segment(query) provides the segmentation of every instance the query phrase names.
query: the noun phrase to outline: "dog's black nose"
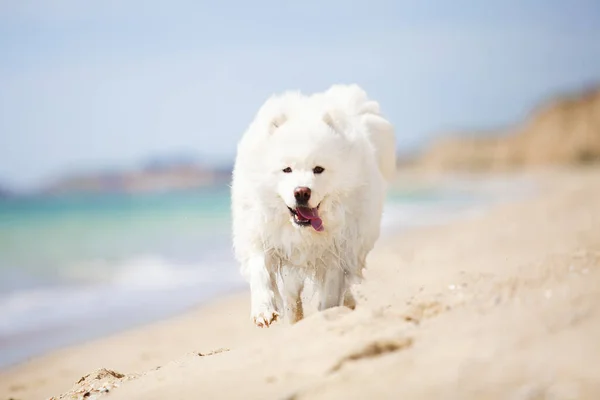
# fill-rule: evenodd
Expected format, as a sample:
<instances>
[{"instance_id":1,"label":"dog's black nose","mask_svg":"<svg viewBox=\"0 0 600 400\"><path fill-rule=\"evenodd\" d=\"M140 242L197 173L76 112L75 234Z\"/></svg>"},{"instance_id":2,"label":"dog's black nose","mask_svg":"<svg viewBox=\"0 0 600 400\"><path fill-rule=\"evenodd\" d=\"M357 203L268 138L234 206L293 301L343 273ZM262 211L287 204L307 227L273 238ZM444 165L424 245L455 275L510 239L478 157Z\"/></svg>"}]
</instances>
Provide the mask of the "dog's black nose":
<instances>
[{"instance_id":1,"label":"dog's black nose","mask_svg":"<svg viewBox=\"0 0 600 400\"><path fill-rule=\"evenodd\" d=\"M307 187L296 187L294 191L294 196L298 204L303 205L307 204L310 198L311 194L311 189Z\"/></svg>"}]
</instances>

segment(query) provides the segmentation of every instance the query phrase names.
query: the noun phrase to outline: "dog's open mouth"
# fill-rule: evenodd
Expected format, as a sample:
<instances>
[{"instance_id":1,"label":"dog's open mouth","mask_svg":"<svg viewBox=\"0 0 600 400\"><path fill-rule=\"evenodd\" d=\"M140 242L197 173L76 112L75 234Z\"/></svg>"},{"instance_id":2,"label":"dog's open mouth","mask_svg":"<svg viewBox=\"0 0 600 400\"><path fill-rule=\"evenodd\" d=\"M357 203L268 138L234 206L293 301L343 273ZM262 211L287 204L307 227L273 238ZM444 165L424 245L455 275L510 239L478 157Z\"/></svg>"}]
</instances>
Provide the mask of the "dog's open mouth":
<instances>
[{"instance_id":1,"label":"dog's open mouth","mask_svg":"<svg viewBox=\"0 0 600 400\"><path fill-rule=\"evenodd\" d=\"M319 232L324 230L322 219L319 216L318 211L319 205L315 208L303 207L298 207L295 209L288 207L294 223L300 226L312 226L315 230Z\"/></svg>"}]
</instances>

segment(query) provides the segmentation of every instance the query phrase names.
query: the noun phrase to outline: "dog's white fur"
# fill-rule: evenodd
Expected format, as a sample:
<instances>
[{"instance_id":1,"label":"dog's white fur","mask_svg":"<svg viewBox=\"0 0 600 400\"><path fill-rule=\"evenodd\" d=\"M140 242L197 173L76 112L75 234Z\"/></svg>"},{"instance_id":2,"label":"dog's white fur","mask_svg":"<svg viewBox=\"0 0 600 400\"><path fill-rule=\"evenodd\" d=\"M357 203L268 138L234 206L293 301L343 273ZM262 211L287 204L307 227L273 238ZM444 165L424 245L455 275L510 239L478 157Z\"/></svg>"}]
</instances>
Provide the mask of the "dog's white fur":
<instances>
[{"instance_id":1,"label":"dog's white fur","mask_svg":"<svg viewBox=\"0 0 600 400\"><path fill-rule=\"evenodd\" d=\"M334 85L328 91L308 96L293 91L273 96L266 101L239 142L232 183L233 240L236 257L241 264L241 272L249 282L251 290L251 315L258 327L269 326L287 308L292 323L303 318L301 295L306 278L312 279L319 297L319 310L342 305L354 308L355 302L349 289L350 285L361 281L366 258L379 236L381 218L387 182L392 179L395 171L395 139L392 125L381 115L378 103L369 99L358 85ZM294 187L307 186L312 192L309 203L310 208L318 207L325 229L320 233L310 226L299 226L293 223L288 208L295 209ZM314 166L321 166L326 170L318 175L313 173ZM291 173L281 172L286 167L293 168ZM284 283L278 288L278 275Z\"/></svg>"}]
</instances>

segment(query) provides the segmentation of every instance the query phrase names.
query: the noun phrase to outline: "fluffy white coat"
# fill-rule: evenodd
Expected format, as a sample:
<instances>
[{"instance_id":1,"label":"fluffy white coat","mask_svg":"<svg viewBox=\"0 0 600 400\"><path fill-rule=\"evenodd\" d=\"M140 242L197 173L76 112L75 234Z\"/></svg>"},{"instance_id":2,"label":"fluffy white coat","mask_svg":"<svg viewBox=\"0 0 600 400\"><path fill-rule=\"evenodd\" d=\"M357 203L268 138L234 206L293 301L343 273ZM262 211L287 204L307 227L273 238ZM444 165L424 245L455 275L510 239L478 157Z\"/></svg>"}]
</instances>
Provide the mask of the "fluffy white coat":
<instances>
[{"instance_id":1,"label":"fluffy white coat","mask_svg":"<svg viewBox=\"0 0 600 400\"><path fill-rule=\"evenodd\" d=\"M303 318L301 295L306 279L312 279L319 299L319 310L342 305L354 308L356 303L349 289L350 285L361 281L366 258L379 236L386 185L393 177L396 163L393 126L381 115L378 103L369 99L358 85L333 85L328 91L308 96L293 91L270 97L261 108L239 142L232 183L233 243L236 257L241 264L241 272L249 282L251 291L251 317L259 327L268 327L286 309L292 323ZM309 207L317 209L324 227L322 231L296 224L292 211L298 206L293 192L299 187L310 188ZM315 166L324 170L317 174Z\"/></svg>"}]
</instances>

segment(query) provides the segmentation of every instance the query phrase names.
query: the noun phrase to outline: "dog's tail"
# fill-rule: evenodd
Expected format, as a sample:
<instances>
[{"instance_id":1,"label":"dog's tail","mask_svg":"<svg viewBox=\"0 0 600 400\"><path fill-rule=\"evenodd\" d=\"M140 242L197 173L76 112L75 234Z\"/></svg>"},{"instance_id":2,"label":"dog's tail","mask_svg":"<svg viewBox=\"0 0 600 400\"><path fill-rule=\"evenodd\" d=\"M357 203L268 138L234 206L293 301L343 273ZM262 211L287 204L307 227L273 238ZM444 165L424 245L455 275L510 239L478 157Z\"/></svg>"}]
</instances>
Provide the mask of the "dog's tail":
<instances>
[{"instance_id":1,"label":"dog's tail","mask_svg":"<svg viewBox=\"0 0 600 400\"><path fill-rule=\"evenodd\" d=\"M325 94L334 105L334 107L341 109L350 116L359 118L360 122L366 127L366 131L375 150L379 168L384 178L389 182L394 178L396 170L396 143L393 125L382 115L378 102L369 99L365 91L359 86L355 84L349 85L344 85L338 84L330 87Z\"/></svg>"}]
</instances>

